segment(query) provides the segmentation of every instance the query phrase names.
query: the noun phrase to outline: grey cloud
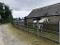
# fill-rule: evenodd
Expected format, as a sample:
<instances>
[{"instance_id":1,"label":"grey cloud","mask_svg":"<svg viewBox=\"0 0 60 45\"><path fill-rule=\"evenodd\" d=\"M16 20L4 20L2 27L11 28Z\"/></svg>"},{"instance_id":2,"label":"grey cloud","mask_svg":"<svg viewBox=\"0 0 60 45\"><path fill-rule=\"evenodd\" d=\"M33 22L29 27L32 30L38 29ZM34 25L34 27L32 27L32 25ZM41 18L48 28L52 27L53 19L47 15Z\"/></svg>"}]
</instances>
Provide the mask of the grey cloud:
<instances>
[{"instance_id":1,"label":"grey cloud","mask_svg":"<svg viewBox=\"0 0 60 45\"><path fill-rule=\"evenodd\" d=\"M6 4L10 6L10 8L17 10L31 10L31 9L40 7L44 6L55 3L60 2L60 0L4 0L6 1L3 0Z\"/></svg>"}]
</instances>

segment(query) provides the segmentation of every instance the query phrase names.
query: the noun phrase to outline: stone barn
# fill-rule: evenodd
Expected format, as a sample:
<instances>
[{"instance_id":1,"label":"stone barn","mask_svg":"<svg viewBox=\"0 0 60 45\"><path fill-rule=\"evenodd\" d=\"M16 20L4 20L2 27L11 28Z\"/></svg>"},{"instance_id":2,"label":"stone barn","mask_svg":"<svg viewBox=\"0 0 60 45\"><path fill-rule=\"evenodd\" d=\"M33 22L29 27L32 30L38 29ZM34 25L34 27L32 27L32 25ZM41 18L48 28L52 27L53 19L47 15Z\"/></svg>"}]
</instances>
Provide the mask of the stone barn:
<instances>
[{"instance_id":1,"label":"stone barn","mask_svg":"<svg viewBox=\"0 0 60 45\"><path fill-rule=\"evenodd\" d=\"M49 5L50 6L42 7L42 8L33 9L30 14L26 17L27 18L27 24L30 24L30 25L33 24L33 22L35 22L35 24L39 25L40 22L42 21L39 20L46 18L48 19L46 23L48 23L49 25L45 26L48 27L47 29L51 31L52 30L53 31L54 30L54 32L58 31L58 24L60 20L60 3L54 4L53 5ZM45 23L44 21L42 22L43 25ZM40 21L40 22L39 21ZM44 22L44 23L43 23ZM54 26L53 26L54 25ZM53 28L52 28L53 27Z\"/></svg>"}]
</instances>

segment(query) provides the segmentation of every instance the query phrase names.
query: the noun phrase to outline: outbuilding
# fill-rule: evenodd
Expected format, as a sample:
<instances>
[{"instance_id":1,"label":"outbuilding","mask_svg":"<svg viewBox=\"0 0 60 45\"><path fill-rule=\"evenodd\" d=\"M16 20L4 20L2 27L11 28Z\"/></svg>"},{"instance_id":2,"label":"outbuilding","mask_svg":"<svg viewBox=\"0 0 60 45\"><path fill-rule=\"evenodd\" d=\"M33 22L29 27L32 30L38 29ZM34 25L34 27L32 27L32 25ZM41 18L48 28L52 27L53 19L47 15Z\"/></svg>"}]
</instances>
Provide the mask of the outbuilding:
<instances>
[{"instance_id":1,"label":"outbuilding","mask_svg":"<svg viewBox=\"0 0 60 45\"><path fill-rule=\"evenodd\" d=\"M56 24L56 30L58 29L58 24L60 20L60 3L54 4L53 5L49 5L50 6L42 7L42 8L33 9L31 12L26 18L27 18L27 22L28 24L32 24L35 20L36 24L39 24L42 20L48 20L46 22L48 22L49 24ZM37 21L37 22L36 21ZM45 23L45 22L44 23ZM55 27L54 27L55 28ZM55 29L54 29L55 30Z\"/></svg>"}]
</instances>

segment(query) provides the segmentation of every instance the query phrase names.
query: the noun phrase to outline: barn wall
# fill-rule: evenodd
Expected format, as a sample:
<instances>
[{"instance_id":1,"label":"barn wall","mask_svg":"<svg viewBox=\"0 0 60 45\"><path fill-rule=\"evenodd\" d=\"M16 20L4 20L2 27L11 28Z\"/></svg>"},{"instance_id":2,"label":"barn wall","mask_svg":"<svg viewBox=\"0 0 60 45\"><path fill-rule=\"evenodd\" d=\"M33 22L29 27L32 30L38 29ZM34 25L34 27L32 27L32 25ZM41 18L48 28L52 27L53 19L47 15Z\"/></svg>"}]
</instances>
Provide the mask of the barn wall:
<instances>
[{"instance_id":1,"label":"barn wall","mask_svg":"<svg viewBox=\"0 0 60 45\"><path fill-rule=\"evenodd\" d=\"M49 17L45 17L48 18L49 23L52 23L57 24L60 20L60 16L53 16Z\"/></svg>"},{"instance_id":2,"label":"barn wall","mask_svg":"<svg viewBox=\"0 0 60 45\"><path fill-rule=\"evenodd\" d=\"M41 17L44 18L48 18L49 23L52 23L57 24L60 20L60 16L51 16L49 17ZM28 24L29 23L33 23L33 18L29 19L27 19Z\"/></svg>"},{"instance_id":3,"label":"barn wall","mask_svg":"<svg viewBox=\"0 0 60 45\"><path fill-rule=\"evenodd\" d=\"M33 23L33 19L31 18L32 19L27 19L28 24L29 23Z\"/></svg>"}]
</instances>

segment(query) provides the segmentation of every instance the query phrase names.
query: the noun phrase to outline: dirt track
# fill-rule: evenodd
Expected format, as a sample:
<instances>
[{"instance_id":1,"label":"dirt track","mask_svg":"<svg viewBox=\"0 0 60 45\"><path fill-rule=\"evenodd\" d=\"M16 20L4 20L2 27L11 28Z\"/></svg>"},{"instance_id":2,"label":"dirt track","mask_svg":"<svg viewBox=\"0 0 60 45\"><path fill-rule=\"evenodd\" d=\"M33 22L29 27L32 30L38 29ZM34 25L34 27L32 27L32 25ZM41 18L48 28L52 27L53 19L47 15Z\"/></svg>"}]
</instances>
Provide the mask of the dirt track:
<instances>
[{"instance_id":1,"label":"dirt track","mask_svg":"<svg viewBox=\"0 0 60 45\"><path fill-rule=\"evenodd\" d=\"M0 25L0 45L58 45L58 44L49 40L43 38L39 38L33 35L18 29L14 27L10 24L2 24L4 25Z\"/></svg>"}]
</instances>

